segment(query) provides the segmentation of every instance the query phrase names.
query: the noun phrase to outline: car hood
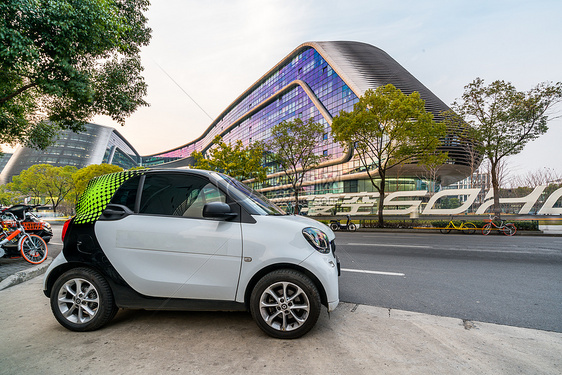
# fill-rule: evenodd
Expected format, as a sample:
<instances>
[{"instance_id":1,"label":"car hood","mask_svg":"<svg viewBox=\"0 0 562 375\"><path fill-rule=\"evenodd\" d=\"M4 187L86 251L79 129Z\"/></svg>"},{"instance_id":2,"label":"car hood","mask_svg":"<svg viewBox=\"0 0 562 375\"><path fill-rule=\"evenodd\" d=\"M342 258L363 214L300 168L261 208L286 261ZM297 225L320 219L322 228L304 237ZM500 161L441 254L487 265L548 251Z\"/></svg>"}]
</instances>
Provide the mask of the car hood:
<instances>
[{"instance_id":1,"label":"car hood","mask_svg":"<svg viewBox=\"0 0 562 375\"><path fill-rule=\"evenodd\" d=\"M321 230L328 235L329 240L331 241L335 239L335 235L333 231L326 225L316 220L306 217L298 215L285 215L283 216L274 216L278 219L300 224L302 228L309 227L313 227L317 228Z\"/></svg>"}]
</instances>

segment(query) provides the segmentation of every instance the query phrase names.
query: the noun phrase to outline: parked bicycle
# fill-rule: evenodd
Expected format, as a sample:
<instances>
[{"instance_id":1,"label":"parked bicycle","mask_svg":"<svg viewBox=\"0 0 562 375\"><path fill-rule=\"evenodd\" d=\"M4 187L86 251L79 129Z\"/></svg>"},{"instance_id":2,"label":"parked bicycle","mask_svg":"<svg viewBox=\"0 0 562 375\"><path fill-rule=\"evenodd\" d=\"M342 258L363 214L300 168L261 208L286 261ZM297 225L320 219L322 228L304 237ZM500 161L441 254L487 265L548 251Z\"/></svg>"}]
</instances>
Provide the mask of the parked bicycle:
<instances>
[{"instance_id":1,"label":"parked bicycle","mask_svg":"<svg viewBox=\"0 0 562 375\"><path fill-rule=\"evenodd\" d=\"M452 218L449 222L444 228L440 228L440 232L443 234L447 234L451 232L451 230L457 230L467 234L473 234L475 233L477 228L475 224L471 222L466 222L465 220L461 220L461 222L459 226L455 225L455 223Z\"/></svg>"},{"instance_id":2,"label":"parked bicycle","mask_svg":"<svg viewBox=\"0 0 562 375\"><path fill-rule=\"evenodd\" d=\"M22 220L22 223L27 233L39 235L47 244L53 236L53 232L49 223L42 220L32 211L40 205L34 205L34 206L22 204L17 204L11 207L2 209L0 213L8 212L13 214L18 220Z\"/></svg>"},{"instance_id":3,"label":"parked bicycle","mask_svg":"<svg viewBox=\"0 0 562 375\"><path fill-rule=\"evenodd\" d=\"M40 264L47 258L48 250L46 243L40 236L33 234L27 233L22 220L18 219L12 212L3 212L1 217L0 250L0 257L12 257L20 255L28 262L34 264Z\"/></svg>"},{"instance_id":4,"label":"parked bicycle","mask_svg":"<svg viewBox=\"0 0 562 375\"><path fill-rule=\"evenodd\" d=\"M487 235L493 230L497 230L505 235L509 236L513 236L517 231L516 226L512 223L507 223L503 220L500 220L500 224L498 225L493 221L499 218L498 217L489 215L489 219L484 221L488 222L486 223L482 229L482 234Z\"/></svg>"}]
</instances>

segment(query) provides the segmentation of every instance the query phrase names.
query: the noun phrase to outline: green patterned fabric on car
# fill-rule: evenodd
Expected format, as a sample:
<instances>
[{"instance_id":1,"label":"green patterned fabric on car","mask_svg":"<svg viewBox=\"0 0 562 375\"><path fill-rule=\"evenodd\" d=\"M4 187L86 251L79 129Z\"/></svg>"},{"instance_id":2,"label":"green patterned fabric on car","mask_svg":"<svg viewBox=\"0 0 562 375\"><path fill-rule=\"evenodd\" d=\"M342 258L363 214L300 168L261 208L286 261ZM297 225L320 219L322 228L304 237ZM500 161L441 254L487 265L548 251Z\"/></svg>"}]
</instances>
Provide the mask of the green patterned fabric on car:
<instances>
[{"instance_id":1,"label":"green patterned fabric on car","mask_svg":"<svg viewBox=\"0 0 562 375\"><path fill-rule=\"evenodd\" d=\"M144 174L147 170L140 170L136 171L124 171L105 175L94 178L90 181L85 191L80 198L76 207L76 214L74 223L79 224L91 223L98 219L116 191L124 182L133 177Z\"/></svg>"}]
</instances>

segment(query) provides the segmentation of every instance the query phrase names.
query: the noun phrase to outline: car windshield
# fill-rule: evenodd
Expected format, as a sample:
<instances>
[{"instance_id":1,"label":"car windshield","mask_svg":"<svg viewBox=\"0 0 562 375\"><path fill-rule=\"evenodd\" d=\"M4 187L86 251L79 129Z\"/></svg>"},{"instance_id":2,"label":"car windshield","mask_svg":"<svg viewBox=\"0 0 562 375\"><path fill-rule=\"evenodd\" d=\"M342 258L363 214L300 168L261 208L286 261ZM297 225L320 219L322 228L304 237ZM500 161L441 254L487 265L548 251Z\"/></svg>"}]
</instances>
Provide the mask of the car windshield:
<instances>
[{"instance_id":1,"label":"car windshield","mask_svg":"<svg viewBox=\"0 0 562 375\"><path fill-rule=\"evenodd\" d=\"M286 215L286 213L280 208L270 201L260 193L248 187L244 184L226 175L216 173L216 175L224 180L228 186L228 191L235 199L240 201L249 209L251 214L266 215Z\"/></svg>"}]
</instances>

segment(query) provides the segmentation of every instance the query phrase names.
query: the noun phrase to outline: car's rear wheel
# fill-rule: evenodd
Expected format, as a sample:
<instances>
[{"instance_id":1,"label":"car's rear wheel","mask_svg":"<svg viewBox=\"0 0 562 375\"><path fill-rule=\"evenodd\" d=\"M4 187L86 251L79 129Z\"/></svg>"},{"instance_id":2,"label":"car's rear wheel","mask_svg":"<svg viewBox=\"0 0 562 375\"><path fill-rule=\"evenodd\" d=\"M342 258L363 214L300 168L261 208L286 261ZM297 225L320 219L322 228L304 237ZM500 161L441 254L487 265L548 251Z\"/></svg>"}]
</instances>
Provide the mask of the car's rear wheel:
<instances>
[{"instance_id":1,"label":"car's rear wheel","mask_svg":"<svg viewBox=\"0 0 562 375\"><path fill-rule=\"evenodd\" d=\"M250 302L250 310L258 326L266 333L272 337L286 339L294 339L302 336L312 329L318 319L321 308L320 295L315 285L306 275L294 270L282 269L267 274L257 283L252 292Z\"/></svg>"},{"instance_id":2,"label":"car's rear wheel","mask_svg":"<svg viewBox=\"0 0 562 375\"><path fill-rule=\"evenodd\" d=\"M51 307L55 317L61 325L70 330L75 331L90 331L98 329L109 322L114 317L118 310L115 304L112 292L106 280L97 272L88 268L77 268L68 271L58 278L55 283L50 297Z\"/></svg>"}]
</instances>

